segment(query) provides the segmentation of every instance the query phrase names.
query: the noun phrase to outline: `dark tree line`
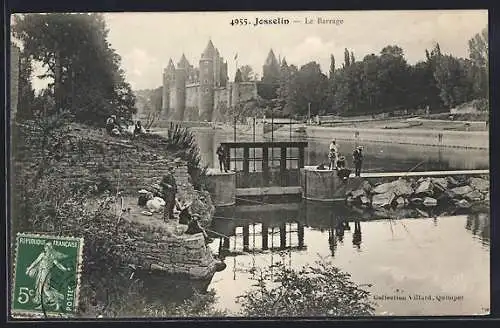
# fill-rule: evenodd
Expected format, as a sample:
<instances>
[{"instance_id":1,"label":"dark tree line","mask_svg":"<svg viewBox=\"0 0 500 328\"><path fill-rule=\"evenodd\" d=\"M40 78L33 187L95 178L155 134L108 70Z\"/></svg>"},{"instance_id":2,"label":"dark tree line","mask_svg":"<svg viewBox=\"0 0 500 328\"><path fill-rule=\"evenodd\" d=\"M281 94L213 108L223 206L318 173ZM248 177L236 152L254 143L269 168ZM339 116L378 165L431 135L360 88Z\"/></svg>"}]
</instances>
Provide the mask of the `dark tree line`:
<instances>
[{"instance_id":1,"label":"dark tree line","mask_svg":"<svg viewBox=\"0 0 500 328\"><path fill-rule=\"evenodd\" d=\"M107 41L108 31L102 14L53 13L49 14L29 14L15 15L12 27L13 36L21 42L22 48L20 66L20 98L18 118L31 118L38 111L50 112L62 110L71 112L77 121L101 125L109 115L114 114L128 120L135 111L135 99L130 86L126 81L124 72L120 67L121 58ZM51 83L36 96L31 83L34 62L40 62L45 71L40 77L50 79Z\"/></svg>"},{"instance_id":2,"label":"dark tree line","mask_svg":"<svg viewBox=\"0 0 500 328\"><path fill-rule=\"evenodd\" d=\"M418 109L429 107L432 112L450 108L471 100L488 98L488 43L487 28L469 40L469 59L464 59L442 53L438 43L431 50L425 50L425 60L410 66L405 59L403 49L396 45L390 45L383 48L380 53L367 55L361 61L357 61L353 52L345 49L342 67L336 68L335 56L331 55L331 62L328 76L321 72L320 66L315 62L308 63L299 69L293 65L288 65L286 60L282 60L277 97L284 114L307 115L310 109L312 115L338 114L343 115L355 115Z\"/></svg>"}]
</instances>

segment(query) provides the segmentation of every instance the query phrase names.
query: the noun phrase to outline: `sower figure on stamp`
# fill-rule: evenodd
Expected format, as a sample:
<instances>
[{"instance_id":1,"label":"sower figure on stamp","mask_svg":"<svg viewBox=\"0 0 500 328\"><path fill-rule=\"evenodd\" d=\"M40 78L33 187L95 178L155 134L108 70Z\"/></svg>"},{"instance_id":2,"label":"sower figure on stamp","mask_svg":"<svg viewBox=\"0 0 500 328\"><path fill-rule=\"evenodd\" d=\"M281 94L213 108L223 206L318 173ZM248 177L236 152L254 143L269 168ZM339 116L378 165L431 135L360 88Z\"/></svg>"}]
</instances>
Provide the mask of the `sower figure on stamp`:
<instances>
[{"instance_id":1,"label":"sower figure on stamp","mask_svg":"<svg viewBox=\"0 0 500 328\"><path fill-rule=\"evenodd\" d=\"M164 221L167 221L173 219L173 212L176 202L175 198L177 190L177 186L176 181L174 175L174 168L169 166L169 171L166 176L163 177L161 184L163 194L163 198L165 201L164 217Z\"/></svg>"},{"instance_id":2,"label":"sower figure on stamp","mask_svg":"<svg viewBox=\"0 0 500 328\"><path fill-rule=\"evenodd\" d=\"M355 148L353 152L353 162L355 166L355 176L359 177L361 172L362 160L363 162L362 146L358 146L360 147Z\"/></svg>"},{"instance_id":3,"label":"sower figure on stamp","mask_svg":"<svg viewBox=\"0 0 500 328\"><path fill-rule=\"evenodd\" d=\"M225 167L226 155L224 147L223 147L221 143L217 149L217 151L216 152L218 157L220 170L222 172L227 172L227 168Z\"/></svg>"},{"instance_id":4,"label":"sower figure on stamp","mask_svg":"<svg viewBox=\"0 0 500 328\"><path fill-rule=\"evenodd\" d=\"M36 258L26 270L26 274L30 277L35 278L35 294L33 300L34 304L40 304L34 309L42 309L42 299L44 304L55 307L55 311L58 311L62 305L61 303L64 299L64 295L54 288L51 284L51 272L54 267L56 267L63 271L69 271L69 269L62 265L59 260L67 256L55 250L51 242L47 242L44 247L44 251Z\"/></svg>"}]
</instances>

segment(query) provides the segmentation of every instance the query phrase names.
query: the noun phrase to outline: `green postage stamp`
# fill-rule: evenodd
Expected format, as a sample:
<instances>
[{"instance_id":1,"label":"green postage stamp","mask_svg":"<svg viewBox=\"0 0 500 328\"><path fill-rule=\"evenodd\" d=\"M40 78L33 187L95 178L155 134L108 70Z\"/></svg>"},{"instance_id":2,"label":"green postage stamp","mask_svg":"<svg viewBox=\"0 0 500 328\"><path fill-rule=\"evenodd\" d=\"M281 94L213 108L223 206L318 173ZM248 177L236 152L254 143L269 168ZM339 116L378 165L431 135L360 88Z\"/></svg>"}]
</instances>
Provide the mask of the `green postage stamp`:
<instances>
[{"instance_id":1,"label":"green postage stamp","mask_svg":"<svg viewBox=\"0 0 500 328\"><path fill-rule=\"evenodd\" d=\"M14 275L11 305L11 312L13 317L31 316L52 317L71 317L78 309L79 284L82 261L83 238L41 235L19 233L16 239L16 254L14 260Z\"/></svg>"}]
</instances>

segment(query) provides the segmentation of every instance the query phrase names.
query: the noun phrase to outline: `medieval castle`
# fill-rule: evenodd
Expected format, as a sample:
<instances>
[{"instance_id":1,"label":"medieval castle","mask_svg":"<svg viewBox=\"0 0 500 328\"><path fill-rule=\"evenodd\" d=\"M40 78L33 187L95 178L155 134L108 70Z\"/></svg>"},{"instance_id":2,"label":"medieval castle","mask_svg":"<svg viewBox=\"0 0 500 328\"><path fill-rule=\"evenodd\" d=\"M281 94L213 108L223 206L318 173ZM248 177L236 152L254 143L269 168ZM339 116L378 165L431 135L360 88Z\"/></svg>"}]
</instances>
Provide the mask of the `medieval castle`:
<instances>
[{"instance_id":1,"label":"medieval castle","mask_svg":"<svg viewBox=\"0 0 500 328\"><path fill-rule=\"evenodd\" d=\"M219 110L223 107L230 108L240 103L259 98L259 84L269 81L277 80L280 70L280 63L271 49L263 68L263 82L249 81L244 82L237 79L233 82L229 82L227 63L210 40L201 56L198 68L191 65L183 54L176 68L171 58L167 67L163 71L162 117L170 120L201 121L217 121L221 114Z\"/></svg>"}]
</instances>

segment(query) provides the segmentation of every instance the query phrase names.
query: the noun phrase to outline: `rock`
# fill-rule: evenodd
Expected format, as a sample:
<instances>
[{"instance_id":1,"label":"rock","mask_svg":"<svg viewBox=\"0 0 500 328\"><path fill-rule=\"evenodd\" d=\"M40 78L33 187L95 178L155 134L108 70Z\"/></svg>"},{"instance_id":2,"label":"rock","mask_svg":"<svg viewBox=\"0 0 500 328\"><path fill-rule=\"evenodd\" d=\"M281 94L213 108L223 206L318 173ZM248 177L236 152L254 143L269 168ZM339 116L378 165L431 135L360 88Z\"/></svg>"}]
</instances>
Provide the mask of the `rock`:
<instances>
[{"instance_id":1,"label":"rock","mask_svg":"<svg viewBox=\"0 0 500 328\"><path fill-rule=\"evenodd\" d=\"M392 192L385 192L387 193L382 193L373 195L372 202L372 206L375 207L382 207L389 206L393 201L396 195Z\"/></svg>"},{"instance_id":2,"label":"rock","mask_svg":"<svg viewBox=\"0 0 500 328\"><path fill-rule=\"evenodd\" d=\"M489 185L490 185L489 181L481 178L470 177L470 186L474 189L478 191L483 192L489 191Z\"/></svg>"},{"instance_id":3,"label":"rock","mask_svg":"<svg viewBox=\"0 0 500 328\"><path fill-rule=\"evenodd\" d=\"M474 190L469 186L463 186L461 187L456 187L450 190L453 196L452 197L462 196L469 193Z\"/></svg>"},{"instance_id":4,"label":"rock","mask_svg":"<svg viewBox=\"0 0 500 328\"><path fill-rule=\"evenodd\" d=\"M366 191L364 192L370 193L373 188L371 184L366 180L364 180L360 186L359 189L362 189Z\"/></svg>"},{"instance_id":5,"label":"rock","mask_svg":"<svg viewBox=\"0 0 500 328\"><path fill-rule=\"evenodd\" d=\"M432 195L433 188L432 184L430 180L425 180L420 183L415 191L415 194L421 194Z\"/></svg>"},{"instance_id":6,"label":"rock","mask_svg":"<svg viewBox=\"0 0 500 328\"><path fill-rule=\"evenodd\" d=\"M349 195L346 200L346 202L350 204L351 203L353 203L354 199L351 195Z\"/></svg>"},{"instance_id":7,"label":"rock","mask_svg":"<svg viewBox=\"0 0 500 328\"><path fill-rule=\"evenodd\" d=\"M478 201L482 200L483 195L482 194L482 193L476 190L474 190L462 196L467 200L472 201Z\"/></svg>"},{"instance_id":8,"label":"rock","mask_svg":"<svg viewBox=\"0 0 500 328\"><path fill-rule=\"evenodd\" d=\"M471 205L467 200L463 199L462 199L458 201L457 200L456 205L457 207L467 209L471 207Z\"/></svg>"},{"instance_id":9,"label":"rock","mask_svg":"<svg viewBox=\"0 0 500 328\"><path fill-rule=\"evenodd\" d=\"M370 201L368 197L366 195L362 195L364 196L361 196L360 201L361 199L361 203L363 206L367 206L370 205Z\"/></svg>"},{"instance_id":10,"label":"rock","mask_svg":"<svg viewBox=\"0 0 500 328\"><path fill-rule=\"evenodd\" d=\"M411 198L410 201L410 203L417 205L421 205L423 203L423 199L421 198Z\"/></svg>"},{"instance_id":11,"label":"rock","mask_svg":"<svg viewBox=\"0 0 500 328\"><path fill-rule=\"evenodd\" d=\"M418 214L424 217L429 217L429 214L426 212L417 208L418 209L415 209Z\"/></svg>"},{"instance_id":12,"label":"rock","mask_svg":"<svg viewBox=\"0 0 500 328\"><path fill-rule=\"evenodd\" d=\"M444 191L448 189L448 180L445 178L432 178L431 181L435 187L439 188L442 191Z\"/></svg>"},{"instance_id":13,"label":"rock","mask_svg":"<svg viewBox=\"0 0 500 328\"><path fill-rule=\"evenodd\" d=\"M384 183L375 187L372 191L375 194L383 194L389 192L393 187L392 183Z\"/></svg>"},{"instance_id":14,"label":"rock","mask_svg":"<svg viewBox=\"0 0 500 328\"><path fill-rule=\"evenodd\" d=\"M354 199L365 195L365 190L363 189L357 189L359 190L352 191L351 194L352 198L354 198Z\"/></svg>"},{"instance_id":15,"label":"rock","mask_svg":"<svg viewBox=\"0 0 500 328\"><path fill-rule=\"evenodd\" d=\"M434 198L429 197L425 197L423 201L423 205L427 207L432 207L437 205L437 200Z\"/></svg>"},{"instance_id":16,"label":"rock","mask_svg":"<svg viewBox=\"0 0 500 328\"><path fill-rule=\"evenodd\" d=\"M403 179L399 179L393 182L392 181L393 192L394 192L396 196L410 196L414 191L409 182Z\"/></svg>"},{"instance_id":17,"label":"rock","mask_svg":"<svg viewBox=\"0 0 500 328\"><path fill-rule=\"evenodd\" d=\"M446 177L447 180L450 185L450 187L455 187L459 185L459 182L454 178L451 176Z\"/></svg>"},{"instance_id":18,"label":"rock","mask_svg":"<svg viewBox=\"0 0 500 328\"><path fill-rule=\"evenodd\" d=\"M396 204L397 208L402 208L405 206L405 202L406 203L404 198L402 197L398 197L396 200Z\"/></svg>"}]
</instances>

